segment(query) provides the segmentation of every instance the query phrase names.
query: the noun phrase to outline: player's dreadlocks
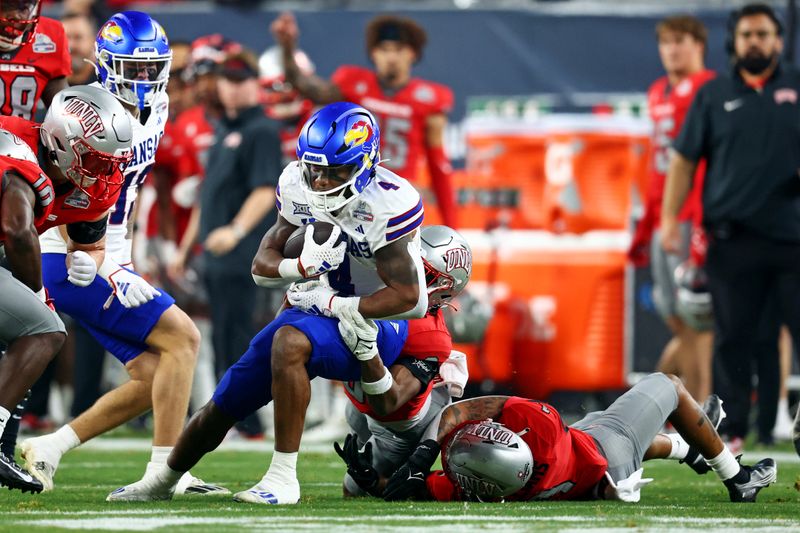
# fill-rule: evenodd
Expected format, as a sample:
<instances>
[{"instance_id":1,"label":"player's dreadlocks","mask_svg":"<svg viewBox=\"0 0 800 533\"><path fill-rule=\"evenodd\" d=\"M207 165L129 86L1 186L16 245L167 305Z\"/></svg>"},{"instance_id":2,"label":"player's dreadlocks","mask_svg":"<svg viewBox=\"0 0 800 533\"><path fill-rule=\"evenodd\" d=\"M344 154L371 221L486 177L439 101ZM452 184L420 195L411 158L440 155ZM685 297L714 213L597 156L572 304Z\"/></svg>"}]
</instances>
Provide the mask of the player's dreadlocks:
<instances>
[{"instance_id":1,"label":"player's dreadlocks","mask_svg":"<svg viewBox=\"0 0 800 533\"><path fill-rule=\"evenodd\" d=\"M366 29L366 47L368 55L379 43L386 41L397 41L401 43L409 45L414 51L417 62L421 59L423 50L427 40L427 36L425 31L421 26L411 19L404 17L389 15L380 15L369 22Z\"/></svg>"}]
</instances>

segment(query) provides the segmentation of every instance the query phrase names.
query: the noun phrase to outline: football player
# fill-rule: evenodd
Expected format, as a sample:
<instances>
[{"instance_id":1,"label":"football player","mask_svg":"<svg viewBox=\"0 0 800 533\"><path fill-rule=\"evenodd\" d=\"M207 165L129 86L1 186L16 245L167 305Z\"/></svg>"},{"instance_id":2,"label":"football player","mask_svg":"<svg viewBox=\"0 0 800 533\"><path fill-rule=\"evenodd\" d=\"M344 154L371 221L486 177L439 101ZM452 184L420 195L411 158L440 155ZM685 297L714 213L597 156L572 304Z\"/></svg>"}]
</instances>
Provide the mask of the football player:
<instances>
[{"instance_id":1,"label":"football player","mask_svg":"<svg viewBox=\"0 0 800 533\"><path fill-rule=\"evenodd\" d=\"M424 30L413 20L403 17L383 15L371 20L366 29L366 47L375 70L350 65L339 67L329 82L304 71L294 58L299 32L295 18L289 13L283 13L272 23L271 30L276 41L282 48L287 81L303 95L319 105L344 100L358 103L376 115L383 132L381 148L386 167L412 182L416 181L422 159L426 160L431 183L445 225L455 228L457 223L455 197L451 181L451 167L444 150L444 134L447 123L447 114L453 106L453 96L449 87L411 76L413 65L421 59L427 37Z\"/></svg>"},{"instance_id":2,"label":"football player","mask_svg":"<svg viewBox=\"0 0 800 533\"><path fill-rule=\"evenodd\" d=\"M0 282L4 296L0 305L6 318L0 322L0 338L9 345L6 354L0 361L0 433L13 451L16 437L4 433L10 410L40 375L63 342L65 332L42 283L42 270L38 233L63 224L69 254L65 256L69 282L81 286L93 280L104 257L107 212L118 196L122 180L122 170L130 159L131 127L129 118L118 102L100 89L79 86L63 90L56 95L41 127L20 117L0 116L0 168L3 178L0 199L0 234L11 271L0 268ZM14 464L13 453L0 453L0 485L39 493L43 488L41 482ZM32 148L39 148L40 133L47 154L42 171ZM56 135L63 148L56 150ZM76 133L63 137L65 129Z\"/></svg>"},{"instance_id":3,"label":"football player","mask_svg":"<svg viewBox=\"0 0 800 533\"><path fill-rule=\"evenodd\" d=\"M389 480L383 493L386 500L427 497L442 501L462 500L497 501L615 499L627 502L639 502L641 488L653 480L642 478L641 461L658 458L681 460L701 474L713 470L724 484L732 502L754 502L759 491L777 480L777 467L773 459L764 459L752 466L741 465L717 434L716 428L724 416L719 397L709 396L704 409L697 404L677 376L654 373L639 382L604 411L590 413L577 423L567 427L554 407L545 403L518 397L492 396L464 400L445 408L439 421L432 425L424 440L410 458ZM443 471L428 473L441 449ZM659 434L666 420L674 426L678 433Z\"/></svg>"},{"instance_id":4,"label":"football player","mask_svg":"<svg viewBox=\"0 0 800 533\"><path fill-rule=\"evenodd\" d=\"M297 161L287 165L280 178L277 193L278 220L265 236L251 268L255 282L261 286L282 287L294 282L286 297L293 308L285 310L253 339L248 350L224 375L211 401L191 419L157 481L147 486L153 500L170 498L176 480L207 453L216 448L234 423L273 400L274 404L275 450L268 472L252 489L235 494L237 500L277 504L296 504L301 493L296 474L296 464L310 392L310 379L316 376L343 381L359 381L361 368L339 333L337 317L357 311L366 318L380 318L375 341L385 364L393 364L408 333L405 318L422 318L428 306L418 230L425 214L418 192L406 181L378 164L380 132L373 115L358 105L343 102L329 105L314 114L306 123L298 139ZM283 257L283 245L296 229L307 224L301 257L293 259ZM330 237L321 245L314 241L314 219L334 224ZM297 284L303 279L323 277Z\"/></svg>"},{"instance_id":5,"label":"football player","mask_svg":"<svg viewBox=\"0 0 800 533\"><path fill-rule=\"evenodd\" d=\"M68 43L63 26L59 21L40 16L41 0L3 0L0 4L0 67L0 78L2 82L0 114L32 119L40 100L48 108L54 95L67 86L66 77L71 74L71 61Z\"/></svg>"},{"instance_id":6,"label":"football player","mask_svg":"<svg viewBox=\"0 0 800 533\"><path fill-rule=\"evenodd\" d=\"M453 396L460 396L468 377L465 355L452 351L452 341L441 309L465 288L470 276L472 263L470 247L461 235L447 226L426 226L421 231L421 237L429 307L425 318L408 321L408 337L395 363L386 368L374 344L377 328L373 320L366 320L358 313L340 317L339 329L344 340L361 364L361 380L344 383L345 391L351 402L347 407L347 421L352 431L341 448L336 442L335 449L348 466L344 481L344 494L348 496L381 495L383 488L381 483L406 461L419 443L426 428ZM449 389L461 386L459 391Z\"/></svg>"},{"instance_id":7,"label":"football player","mask_svg":"<svg viewBox=\"0 0 800 533\"><path fill-rule=\"evenodd\" d=\"M88 410L53 433L24 441L21 446L26 465L48 491L54 488L53 477L63 454L83 443L138 416L152 408L154 412L154 430L152 454L143 478L159 464L164 462L180 432L186 415L199 342L199 333L189 317L178 308L170 296L155 289L131 269L132 212L137 193L152 164L168 114L168 98L165 92L171 57L168 41L163 28L147 14L133 10L113 15L101 28L97 36L96 51L98 82L94 84L119 100L130 116L132 127L132 159L127 167L119 196L109 215L106 236L106 253L114 262L103 262L98 272L108 283L97 279L86 287L77 287L68 281L68 273L64 265L65 243L61 231L54 229L41 236L44 284L56 300L58 309L76 319L125 366L131 379L102 397ZM226 491L186 475L181 485L192 485L187 491L202 493ZM111 501L129 501L138 499L136 483L114 491L107 498ZM109 283L114 295L109 294Z\"/></svg>"},{"instance_id":8,"label":"football player","mask_svg":"<svg viewBox=\"0 0 800 533\"><path fill-rule=\"evenodd\" d=\"M674 276L675 269L692 254L693 259L704 260L696 253L695 238L689 236L692 231L703 233L700 227L702 216L700 197L703 187L704 168L696 174L692 195L683 207L680 218L683 240L680 250L668 254L661 248L659 224L664 187L672 143L680 131L687 112L699 88L715 76L715 72L704 67L707 31L702 22L691 16L679 15L664 18L656 26L659 54L666 74L655 81L648 90L648 110L654 126L650 154L650 181L643 219L639 222L628 255L637 266L645 266L649 259L654 282L653 297L656 309L674 336L663 351L656 369L681 376L694 399L701 400L709 394L711 387L712 322L700 323L690 314L684 313L675 298L678 291Z\"/></svg>"}]
</instances>

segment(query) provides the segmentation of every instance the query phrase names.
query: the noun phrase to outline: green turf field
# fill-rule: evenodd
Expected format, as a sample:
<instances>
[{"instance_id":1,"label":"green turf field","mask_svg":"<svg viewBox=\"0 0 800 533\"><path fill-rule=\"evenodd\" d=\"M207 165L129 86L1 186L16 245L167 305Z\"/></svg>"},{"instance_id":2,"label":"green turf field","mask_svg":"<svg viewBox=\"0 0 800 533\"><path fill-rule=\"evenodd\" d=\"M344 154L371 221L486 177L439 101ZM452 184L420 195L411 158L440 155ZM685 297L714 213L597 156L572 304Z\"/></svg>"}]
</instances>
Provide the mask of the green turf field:
<instances>
[{"instance_id":1,"label":"green turf field","mask_svg":"<svg viewBox=\"0 0 800 533\"><path fill-rule=\"evenodd\" d=\"M0 531L62 531L75 529L129 531L307 531L346 530L350 533L405 530L459 532L469 530L527 531L531 530L594 531L610 528L628 528L633 531L676 529L775 531L800 531L800 495L793 486L800 472L800 462L784 449L777 455L787 460L779 464L779 482L761 493L757 504L730 504L725 489L712 473L700 477L687 467L673 462L657 461L646 464L645 475L656 480L644 490L640 504L605 502L498 504L478 504L386 503L374 500L342 500L340 483L344 467L334 453L302 453L298 467L303 494L300 506L271 507L232 503L229 497L178 497L170 503L114 505L103 501L107 493L125 483L138 479L148 458L147 452L76 450L64 457L56 479L56 492L33 496L4 490L0 494ZM220 451L206 457L193 472L200 477L226 485L235 492L249 487L263 472L269 457L267 453Z\"/></svg>"}]
</instances>

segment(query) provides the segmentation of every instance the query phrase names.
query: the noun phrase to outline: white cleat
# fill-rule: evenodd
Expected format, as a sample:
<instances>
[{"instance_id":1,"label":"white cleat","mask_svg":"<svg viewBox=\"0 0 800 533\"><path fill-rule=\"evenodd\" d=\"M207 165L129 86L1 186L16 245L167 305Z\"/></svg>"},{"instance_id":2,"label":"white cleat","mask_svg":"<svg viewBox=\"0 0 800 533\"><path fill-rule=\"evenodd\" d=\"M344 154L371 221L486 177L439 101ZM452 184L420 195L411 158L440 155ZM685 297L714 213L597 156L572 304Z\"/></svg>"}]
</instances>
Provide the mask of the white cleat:
<instances>
[{"instance_id":1,"label":"white cleat","mask_svg":"<svg viewBox=\"0 0 800 533\"><path fill-rule=\"evenodd\" d=\"M293 484L288 485L284 484L280 485L280 490L274 490L260 483L245 491L239 492L233 495L233 500L237 502L249 503L267 505L293 505L299 503L300 494L299 483L295 480Z\"/></svg>"},{"instance_id":2,"label":"white cleat","mask_svg":"<svg viewBox=\"0 0 800 533\"><path fill-rule=\"evenodd\" d=\"M47 436L29 438L21 443L21 455L24 460L25 469L29 471L31 475L40 481L43 486L43 492L52 491L54 488L54 477L61 458L61 454L54 446L50 445Z\"/></svg>"},{"instance_id":3,"label":"white cleat","mask_svg":"<svg viewBox=\"0 0 800 533\"><path fill-rule=\"evenodd\" d=\"M175 495L226 495L230 495L231 491L224 487L206 482L199 478L192 476L190 472L186 472L177 483L175 490Z\"/></svg>"},{"instance_id":4,"label":"white cleat","mask_svg":"<svg viewBox=\"0 0 800 533\"><path fill-rule=\"evenodd\" d=\"M171 500L175 491L175 487L161 483L157 480L150 477L146 477L141 480L117 489L109 494L105 500L109 502L145 502Z\"/></svg>"}]
</instances>

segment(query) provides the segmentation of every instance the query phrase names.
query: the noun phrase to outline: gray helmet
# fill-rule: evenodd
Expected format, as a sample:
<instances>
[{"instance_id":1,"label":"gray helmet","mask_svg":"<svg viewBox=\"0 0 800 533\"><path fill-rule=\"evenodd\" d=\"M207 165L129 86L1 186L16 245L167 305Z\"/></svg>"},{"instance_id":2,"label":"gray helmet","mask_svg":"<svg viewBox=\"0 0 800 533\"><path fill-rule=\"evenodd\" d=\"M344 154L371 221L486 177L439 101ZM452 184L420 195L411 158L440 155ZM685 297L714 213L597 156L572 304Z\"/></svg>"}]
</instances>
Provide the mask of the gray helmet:
<instances>
[{"instance_id":1,"label":"gray helmet","mask_svg":"<svg viewBox=\"0 0 800 533\"><path fill-rule=\"evenodd\" d=\"M470 278L472 270L472 256L471 249L464 237L450 227L440 225L423 227L421 233L422 258L424 266L429 299L428 305L430 309L436 309L446 304L463 290Z\"/></svg>"},{"instance_id":2,"label":"gray helmet","mask_svg":"<svg viewBox=\"0 0 800 533\"><path fill-rule=\"evenodd\" d=\"M28 161L34 163L38 163L36 156L28 144L16 135L8 131L0 129L0 155L10 157L16 159Z\"/></svg>"},{"instance_id":3,"label":"gray helmet","mask_svg":"<svg viewBox=\"0 0 800 533\"><path fill-rule=\"evenodd\" d=\"M690 259L679 265L674 272L676 291L675 311L678 317L691 328L697 331L707 331L713 329L714 321L711 295L708 288L706 272L703 268L694 264Z\"/></svg>"},{"instance_id":4,"label":"gray helmet","mask_svg":"<svg viewBox=\"0 0 800 533\"><path fill-rule=\"evenodd\" d=\"M49 159L59 167L67 178L90 197L100 199L113 196L123 184L122 172L131 158L132 128L130 115L115 97L103 89L95 86L75 86L64 89L55 95L42 124L40 132L42 142L48 151Z\"/></svg>"},{"instance_id":5,"label":"gray helmet","mask_svg":"<svg viewBox=\"0 0 800 533\"><path fill-rule=\"evenodd\" d=\"M532 475L533 459L530 448L520 436L503 425L489 420L467 424L457 431L443 452L443 461L446 465L446 472L451 481L458 485L467 497L483 501L490 501L504 498L518 491L524 487Z\"/></svg>"}]
</instances>

